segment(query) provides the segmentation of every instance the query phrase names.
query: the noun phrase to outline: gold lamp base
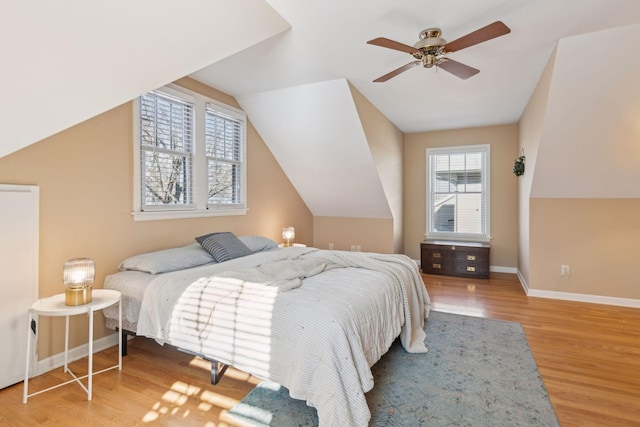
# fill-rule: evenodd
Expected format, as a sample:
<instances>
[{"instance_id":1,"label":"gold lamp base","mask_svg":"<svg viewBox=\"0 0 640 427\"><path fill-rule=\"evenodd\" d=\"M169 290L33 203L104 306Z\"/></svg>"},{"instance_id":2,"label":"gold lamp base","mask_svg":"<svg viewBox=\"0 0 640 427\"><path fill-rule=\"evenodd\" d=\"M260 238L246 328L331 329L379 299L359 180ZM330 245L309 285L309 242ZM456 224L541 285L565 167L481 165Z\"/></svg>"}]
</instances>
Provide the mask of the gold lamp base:
<instances>
[{"instance_id":1,"label":"gold lamp base","mask_svg":"<svg viewBox=\"0 0 640 427\"><path fill-rule=\"evenodd\" d=\"M86 287L72 288L66 288L65 295L65 304L68 306L74 306L83 305L92 302L92 286L84 286Z\"/></svg>"}]
</instances>

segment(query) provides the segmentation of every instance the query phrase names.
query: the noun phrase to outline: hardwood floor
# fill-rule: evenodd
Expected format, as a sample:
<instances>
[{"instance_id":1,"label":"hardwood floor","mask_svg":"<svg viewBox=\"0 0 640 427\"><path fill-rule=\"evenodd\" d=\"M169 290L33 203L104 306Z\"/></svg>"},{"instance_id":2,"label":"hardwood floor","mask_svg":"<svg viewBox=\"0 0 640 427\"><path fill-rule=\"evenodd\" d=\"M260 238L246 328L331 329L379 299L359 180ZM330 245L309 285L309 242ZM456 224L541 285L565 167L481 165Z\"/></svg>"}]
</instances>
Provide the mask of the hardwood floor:
<instances>
[{"instance_id":1,"label":"hardwood floor","mask_svg":"<svg viewBox=\"0 0 640 427\"><path fill-rule=\"evenodd\" d=\"M526 335L543 380L562 426L640 426L640 309L636 309L526 297L515 276L507 274L492 274L490 280L468 279L427 275L423 276L435 310L467 315L520 322ZM49 392L30 398L28 404L22 404L23 386L19 384L0 390L0 426L23 426L34 425L57 426L200 426L217 427L234 426L224 414L252 389L258 380L244 373L230 368L218 386L209 385L209 363L167 347L162 347L149 340L137 338L129 342L129 355L124 360L123 371L113 370L94 376L93 401L87 401L85 392L76 384L70 384ZM30 380L31 392L67 379L61 368ZM95 354L94 369L110 366L116 358L116 347ZM86 358L71 364L75 373L86 373Z\"/></svg>"},{"instance_id":2,"label":"hardwood floor","mask_svg":"<svg viewBox=\"0 0 640 427\"><path fill-rule=\"evenodd\" d=\"M464 280L442 276L424 275L424 280L432 300L434 310L519 322L523 328L544 383L562 426L640 426L640 309L629 308L527 297L513 275L492 273L489 280Z\"/></svg>"}]
</instances>

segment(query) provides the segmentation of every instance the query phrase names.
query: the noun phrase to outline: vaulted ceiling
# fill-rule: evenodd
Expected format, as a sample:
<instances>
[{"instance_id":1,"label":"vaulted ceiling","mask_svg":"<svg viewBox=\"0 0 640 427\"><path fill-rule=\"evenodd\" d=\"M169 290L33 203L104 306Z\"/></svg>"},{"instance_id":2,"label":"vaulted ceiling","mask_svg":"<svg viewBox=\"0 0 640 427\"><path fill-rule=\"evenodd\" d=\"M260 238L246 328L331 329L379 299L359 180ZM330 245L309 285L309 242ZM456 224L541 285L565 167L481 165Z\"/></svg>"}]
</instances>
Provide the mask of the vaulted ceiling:
<instances>
[{"instance_id":1,"label":"vaulted ceiling","mask_svg":"<svg viewBox=\"0 0 640 427\"><path fill-rule=\"evenodd\" d=\"M79 0L33 2L17 0L7 0L2 3L0 18L0 51L2 55L0 78L4 84L0 105L1 128L0 157L26 146L124 103L148 91L166 84L252 46L289 28L289 24L265 2L249 0L196 0L185 2L166 0L107 1Z\"/></svg>"},{"instance_id":2,"label":"vaulted ceiling","mask_svg":"<svg viewBox=\"0 0 640 427\"><path fill-rule=\"evenodd\" d=\"M640 22L640 3L636 0L453 0L445 2L429 0L393 2L387 0L327 1L295 0L197 0L178 3L167 0L112 1L70 0L63 3L7 0L0 16L0 47L4 58L0 76L5 84L0 103L0 114L3 118L0 157L35 142L186 75L235 96L315 214L329 215L386 216L389 211L359 122L346 83L351 84L404 133L517 122L557 42L578 35ZM421 30L438 26L448 42L499 19L512 29L507 35L450 54L451 58L480 70L478 74L464 81L441 69L416 67L384 83L372 83L374 79L413 60L410 54L367 44L373 38L386 37L411 46ZM606 72L635 50L635 41L626 39L594 48L580 44L576 61L558 62L559 70L571 81L572 67L589 67L591 63L608 64L583 78L607 78ZM331 171L331 179L311 181L301 170L295 156L315 156L306 158L322 173ZM317 156L335 149L328 141L338 141L348 156ZM338 204L331 194L358 206ZM358 180L358 186L334 185ZM354 199L354 191L368 198ZM300 123L314 124L305 129Z\"/></svg>"}]
</instances>

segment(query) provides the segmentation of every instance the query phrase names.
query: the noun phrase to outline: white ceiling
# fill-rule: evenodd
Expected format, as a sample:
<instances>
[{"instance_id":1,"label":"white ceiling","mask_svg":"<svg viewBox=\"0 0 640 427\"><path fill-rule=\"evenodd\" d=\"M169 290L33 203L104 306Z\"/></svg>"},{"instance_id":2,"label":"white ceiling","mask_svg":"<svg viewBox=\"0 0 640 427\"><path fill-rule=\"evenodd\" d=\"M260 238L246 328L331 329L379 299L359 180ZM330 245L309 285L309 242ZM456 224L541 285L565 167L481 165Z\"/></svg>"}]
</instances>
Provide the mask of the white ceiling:
<instances>
[{"instance_id":1,"label":"white ceiling","mask_svg":"<svg viewBox=\"0 0 640 427\"><path fill-rule=\"evenodd\" d=\"M138 96L262 41L288 28L288 24L266 3L253 0L192 0L178 4L173 0L86 0L44 1L3 0L0 16L0 51L2 55L0 78L4 85L0 102L0 158L10 153L108 110Z\"/></svg>"},{"instance_id":2,"label":"white ceiling","mask_svg":"<svg viewBox=\"0 0 640 427\"><path fill-rule=\"evenodd\" d=\"M351 92L345 78L238 97L239 102L300 195L312 213L317 216L357 217L362 218L391 218L392 214L385 195L368 142L365 136Z\"/></svg>"},{"instance_id":3,"label":"white ceiling","mask_svg":"<svg viewBox=\"0 0 640 427\"><path fill-rule=\"evenodd\" d=\"M237 97L244 97L267 91L343 78L350 82L404 133L517 122L558 40L565 37L640 22L640 0L450 0L446 1L418 0L393 1L387 0L266 0L292 26L290 30L196 72L192 77ZM385 37L410 45L418 40L418 33L425 28L441 27L445 40L452 41L496 20L501 20L512 29L511 34L450 54L451 58L480 70L479 74L464 81L442 70L416 67L384 83L371 83L374 79L411 61L409 54L366 44L369 39ZM606 51L593 52L593 61L611 61Z\"/></svg>"}]
</instances>

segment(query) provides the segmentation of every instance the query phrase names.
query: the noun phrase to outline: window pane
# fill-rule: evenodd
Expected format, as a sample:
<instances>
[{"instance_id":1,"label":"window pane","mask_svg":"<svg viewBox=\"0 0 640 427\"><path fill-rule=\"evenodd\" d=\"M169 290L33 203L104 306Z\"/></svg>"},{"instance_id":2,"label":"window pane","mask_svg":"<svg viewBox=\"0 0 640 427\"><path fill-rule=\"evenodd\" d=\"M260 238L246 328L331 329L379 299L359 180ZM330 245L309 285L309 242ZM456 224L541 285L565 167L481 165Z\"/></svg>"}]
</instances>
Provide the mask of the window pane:
<instances>
[{"instance_id":1,"label":"window pane","mask_svg":"<svg viewBox=\"0 0 640 427\"><path fill-rule=\"evenodd\" d=\"M456 197L456 210L455 231L461 233L483 233L483 225L482 206L482 198L481 194L471 194L458 194Z\"/></svg>"},{"instance_id":2,"label":"window pane","mask_svg":"<svg viewBox=\"0 0 640 427\"><path fill-rule=\"evenodd\" d=\"M239 203L239 184L238 167L234 164L216 161L209 161L208 165L209 185L209 189L208 204L226 204Z\"/></svg>"},{"instance_id":3,"label":"window pane","mask_svg":"<svg viewBox=\"0 0 640 427\"><path fill-rule=\"evenodd\" d=\"M443 155L435 155L432 163L434 166L436 177L435 183L436 187L435 191L442 192L448 192L453 191L455 187L455 183L450 182L452 178L449 173L450 169L449 165L450 160L450 156L447 154Z\"/></svg>"},{"instance_id":4,"label":"window pane","mask_svg":"<svg viewBox=\"0 0 640 427\"><path fill-rule=\"evenodd\" d=\"M236 204L242 202L240 194L241 158L241 149L242 133L241 122L209 108L206 113L205 136L206 151L208 166L208 204Z\"/></svg>"},{"instance_id":5,"label":"window pane","mask_svg":"<svg viewBox=\"0 0 640 427\"><path fill-rule=\"evenodd\" d=\"M240 158L240 146L241 130L239 122L217 114L210 110L207 110L205 134L207 156L225 160L238 161Z\"/></svg>"},{"instance_id":6,"label":"window pane","mask_svg":"<svg viewBox=\"0 0 640 427\"><path fill-rule=\"evenodd\" d=\"M434 231L443 232L451 232L455 231L455 195L438 196L436 195L434 199L434 204L433 225Z\"/></svg>"},{"instance_id":7,"label":"window pane","mask_svg":"<svg viewBox=\"0 0 640 427\"><path fill-rule=\"evenodd\" d=\"M141 97L140 107L141 125L141 145L152 146L168 150L183 151L190 151L192 138L192 107L189 103L162 96L156 93L149 93Z\"/></svg>"},{"instance_id":8,"label":"window pane","mask_svg":"<svg viewBox=\"0 0 640 427\"><path fill-rule=\"evenodd\" d=\"M143 196L143 205L180 205L190 203L189 189L190 165L190 158L188 157L150 150L142 150L142 156L144 179Z\"/></svg>"},{"instance_id":9,"label":"window pane","mask_svg":"<svg viewBox=\"0 0 640 427\"><path fill-rule=\"evenodd\" d=\"M140 138L141 160L141 199L142 206L153 206L186 205L191 204L191 169L192 155L191 151L193 135L193 104L158 91L154 91L140 97Z\"/></svg>"}]
</instances>

